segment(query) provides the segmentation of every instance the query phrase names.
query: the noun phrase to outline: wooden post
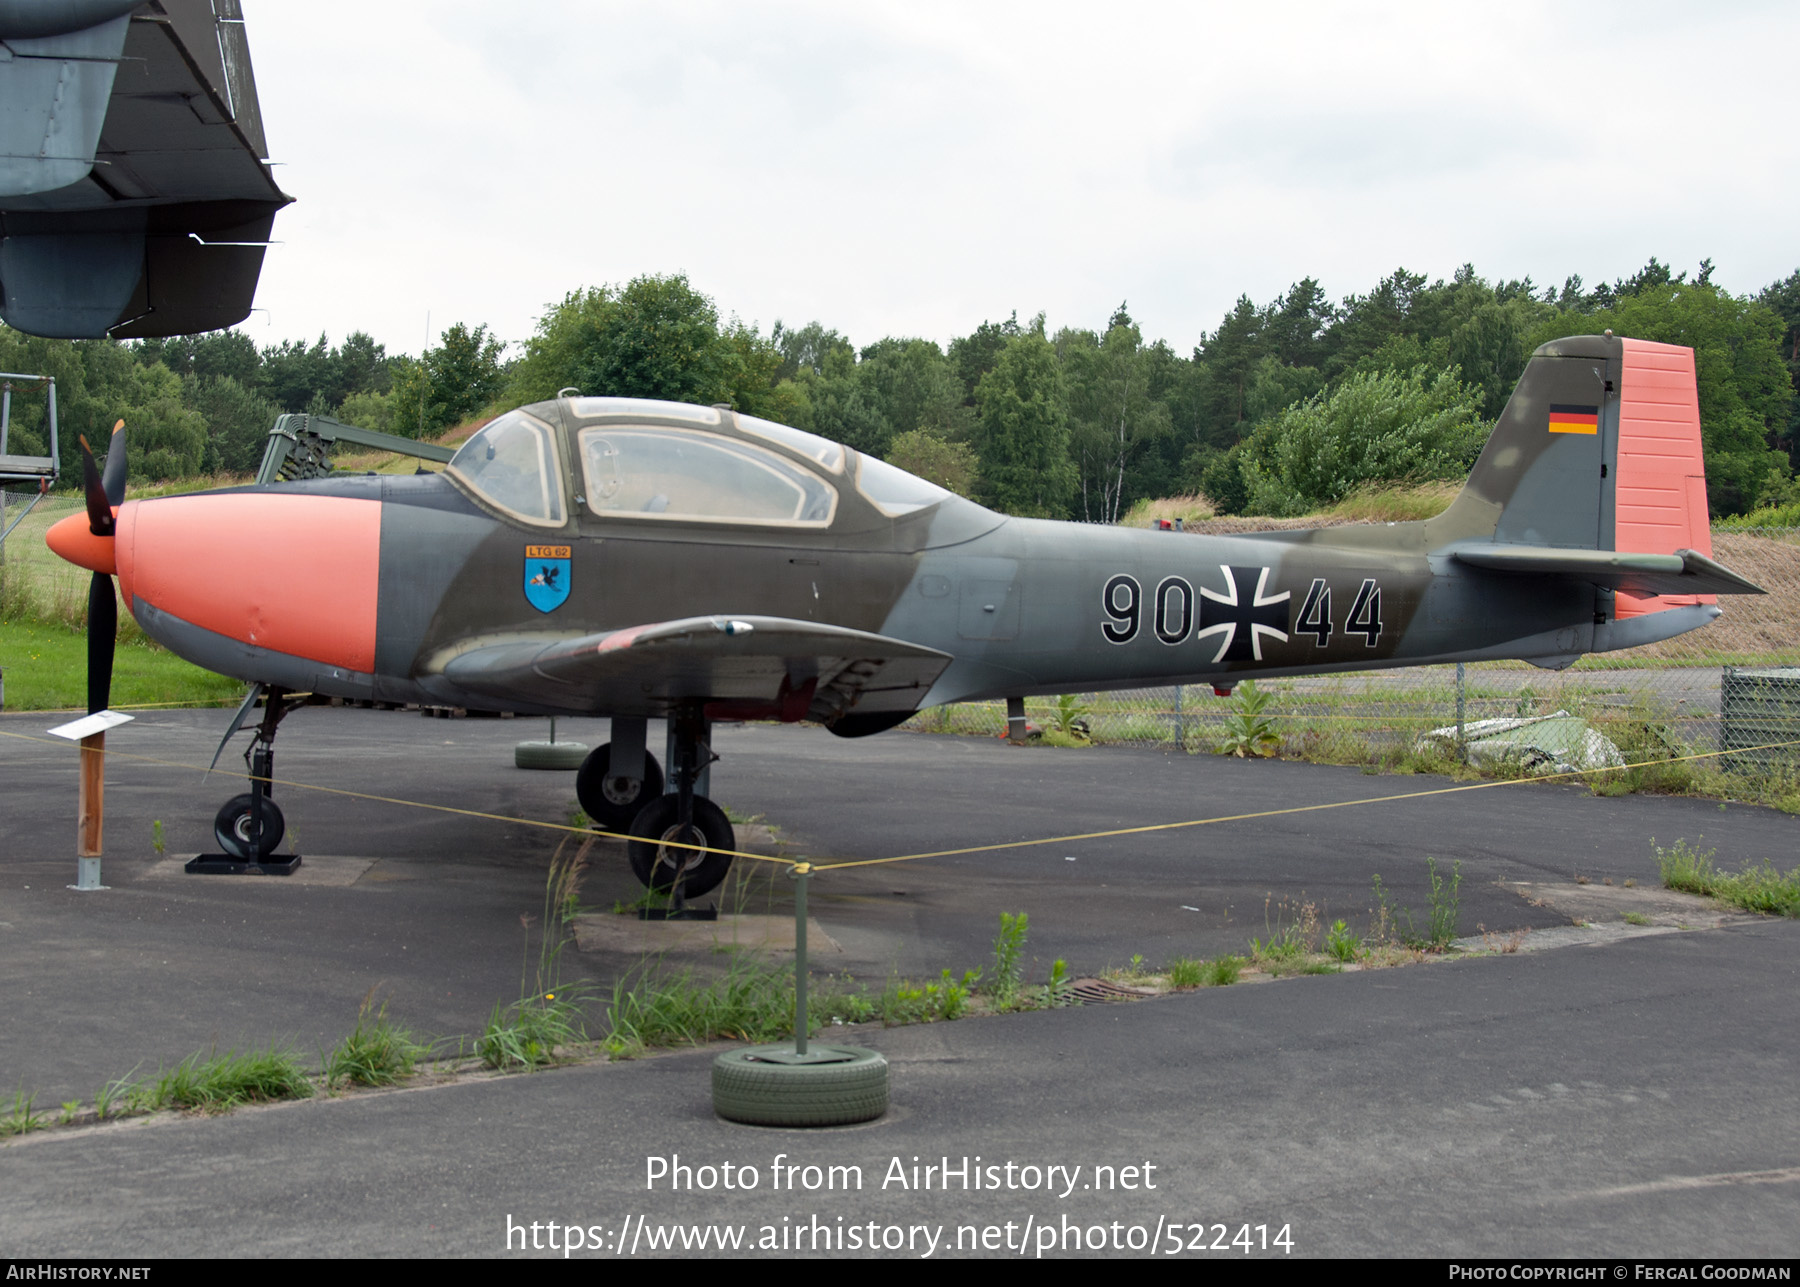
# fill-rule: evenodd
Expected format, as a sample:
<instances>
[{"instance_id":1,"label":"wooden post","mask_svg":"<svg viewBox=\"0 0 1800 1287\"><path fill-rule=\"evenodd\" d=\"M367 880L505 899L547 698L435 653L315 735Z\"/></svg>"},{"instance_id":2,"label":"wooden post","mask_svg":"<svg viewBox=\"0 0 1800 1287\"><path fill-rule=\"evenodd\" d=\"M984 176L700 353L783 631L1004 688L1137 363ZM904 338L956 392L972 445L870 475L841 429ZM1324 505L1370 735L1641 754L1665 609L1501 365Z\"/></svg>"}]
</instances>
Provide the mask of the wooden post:
<instances>
[{"instance_id":1,"label":"wooden post","mask_svg":"<svg viewBox=\"0 0 1800 1287\"><path fill-rule=\"evenodd\" d=\"M79 791L78 796L78 858L96 858L102 855L102 846L105 732L101 731L81 739Z\"/></svg>"}]
</instances>

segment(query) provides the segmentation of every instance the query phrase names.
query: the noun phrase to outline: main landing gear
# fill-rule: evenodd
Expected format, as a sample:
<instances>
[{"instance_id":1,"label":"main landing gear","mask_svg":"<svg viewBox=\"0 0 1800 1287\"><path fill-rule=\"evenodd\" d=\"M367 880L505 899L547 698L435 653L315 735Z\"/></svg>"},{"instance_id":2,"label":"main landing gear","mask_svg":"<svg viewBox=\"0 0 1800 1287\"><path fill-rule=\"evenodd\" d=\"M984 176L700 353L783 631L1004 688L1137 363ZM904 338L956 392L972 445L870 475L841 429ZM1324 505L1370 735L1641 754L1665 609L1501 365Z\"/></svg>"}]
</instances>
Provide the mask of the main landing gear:
<instances>
[{"instance_id":1,"label":"main landing gear","mask_svg":"<svg viewBox=\"0 0 1800 1287\"><path fill-rule=\"evenodd\" d=\"M719 758L709 747L710 725L699 705L682 706L670 715L668 746L669 771L666 788L661 768L645 748L646 719L618 717L612 721L613 740L589 754L577 776L577 795L584 811L602 830L629 835L628 856L635 875L653 891L673 893L678 914L683 901L712 891L724 880L731 863L731 854L706 851L735 849L735 832L722 810L704 795L710 764Z\"/></svg>"}]
</instances>

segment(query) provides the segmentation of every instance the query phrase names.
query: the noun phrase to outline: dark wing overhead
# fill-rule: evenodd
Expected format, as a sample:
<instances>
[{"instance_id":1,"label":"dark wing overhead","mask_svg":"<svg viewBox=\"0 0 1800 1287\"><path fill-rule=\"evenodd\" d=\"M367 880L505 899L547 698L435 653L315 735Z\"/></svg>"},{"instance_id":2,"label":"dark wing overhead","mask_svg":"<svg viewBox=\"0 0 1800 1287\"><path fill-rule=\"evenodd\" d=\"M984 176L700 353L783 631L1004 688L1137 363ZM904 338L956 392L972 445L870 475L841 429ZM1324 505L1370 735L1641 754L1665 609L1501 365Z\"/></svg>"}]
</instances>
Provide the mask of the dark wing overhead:
<instances>
[{"instance_id":1,"label":"dark wing overhead","mask_svg":"<svg viewBox=\"0 0 1800 1287\"><path fill-rule=\"evenodd\" d=\"M229 326L248 316L276 211L292 200L277 187L270 169L239 0L47 0L34 4L0 0L0 41L8 57L0 82L0 318L18 329L45 336L136 338L190 333Z\"/></svg>"},{"instance_id":2,"label":"dark wing overhead","mask_svg":"<svg viewBox=\"0 0 1800 1287\"><path fill-rule=\"evenodd\" d=\"M680 701L705 701L713 717L831 721L847 713L866 715L911 712L952 659L949 654L883 636L804 621L760 616L707 616L651 624L571 639L519 637L485 641L441 661L440 674L460 689L519 705L601 713L659 712Z\"/></svg>"}]
</instances>

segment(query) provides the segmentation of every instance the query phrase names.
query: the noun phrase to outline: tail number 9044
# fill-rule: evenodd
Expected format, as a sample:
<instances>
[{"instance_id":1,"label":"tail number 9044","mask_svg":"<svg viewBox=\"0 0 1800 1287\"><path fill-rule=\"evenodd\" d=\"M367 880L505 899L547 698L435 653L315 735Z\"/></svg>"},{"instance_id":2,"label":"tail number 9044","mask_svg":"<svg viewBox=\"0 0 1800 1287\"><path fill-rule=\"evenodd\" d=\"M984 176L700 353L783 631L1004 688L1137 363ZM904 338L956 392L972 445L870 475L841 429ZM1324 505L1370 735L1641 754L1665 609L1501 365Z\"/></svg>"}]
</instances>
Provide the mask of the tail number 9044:
<instances>
[{"instance_id":1,"label":"tail number 9044","mask_svg":"<svg viewBox=\"0 0 1800 1287\"><path fill-rule=\"evenodd\" d=\"M1269 593L1270 568L1243 568L1221 565L1226 588L1223 593L1202 588L1199 597L1199 636L1213 636L1219 644L1215 661L1262 660L1262 643L1266 638L1286 642L1290 633L1311 635L1315 648L1327 648L1335 631L1361 636L1367 647L1376 647L1383 630L1381 589L1376 578L1362 578L1342 625L1333 625L1332 592L1325 578L1313 578L1297 617L1290 628L1291 596L1289 592ZM1110 644L1127 644L1137 637L1147 616L1156 639L1170 647L1182 643L1196 627L1196 598L1192 585L1182 577L1163 578L1148 601L1138 580L1126 573L1108 578L1102 592L1102 635Z\"/></svg>"}]
</instances>

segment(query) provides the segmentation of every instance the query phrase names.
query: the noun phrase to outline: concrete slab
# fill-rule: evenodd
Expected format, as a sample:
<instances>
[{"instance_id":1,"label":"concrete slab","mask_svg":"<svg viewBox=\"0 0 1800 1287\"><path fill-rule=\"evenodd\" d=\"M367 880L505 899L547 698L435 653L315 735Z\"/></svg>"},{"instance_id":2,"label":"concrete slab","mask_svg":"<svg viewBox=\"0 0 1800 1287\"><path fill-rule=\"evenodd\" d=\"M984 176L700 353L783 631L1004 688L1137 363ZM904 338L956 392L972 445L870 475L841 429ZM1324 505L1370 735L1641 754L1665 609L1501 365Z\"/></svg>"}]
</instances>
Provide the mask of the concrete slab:
<instances>
[{"instance_id":1,"label":"concrete slab","mask_svg":"<svg viewBox=\"0 0 1800 1287\"><path fill-rule=\"evenodd\" d=\"M321 886L344 887L355 885L379 860L372 858L325 855L304 855L300 866L288 875L220 874L194 875L185 871L185 863L199 855L191 854L169 856L143 865L135 875L142 881L189 880L224 881L242 883L271 882L296 886Z\"/></svg>"}]
</instances>

